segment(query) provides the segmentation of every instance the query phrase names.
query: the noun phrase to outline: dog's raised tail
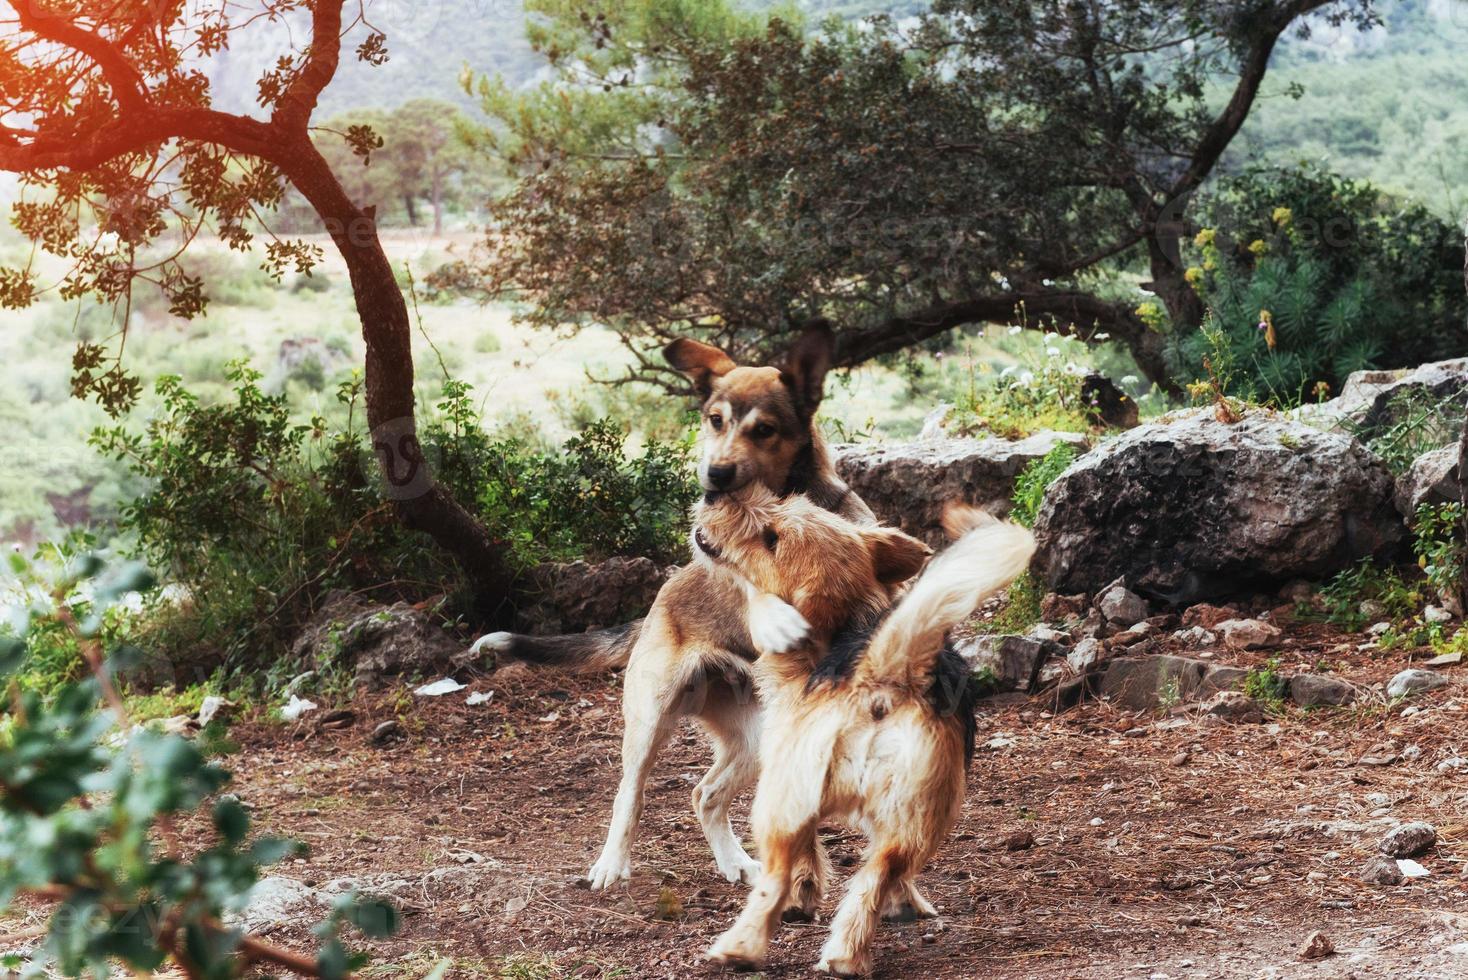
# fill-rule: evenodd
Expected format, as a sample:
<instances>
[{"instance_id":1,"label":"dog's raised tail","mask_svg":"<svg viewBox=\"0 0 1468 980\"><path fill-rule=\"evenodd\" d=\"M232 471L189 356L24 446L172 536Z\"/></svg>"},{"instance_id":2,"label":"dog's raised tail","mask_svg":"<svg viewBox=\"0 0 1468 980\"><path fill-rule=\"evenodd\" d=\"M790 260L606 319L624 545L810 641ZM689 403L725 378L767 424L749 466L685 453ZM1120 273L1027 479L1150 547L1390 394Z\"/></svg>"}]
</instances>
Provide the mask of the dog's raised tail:
<instances>
[{"instance_id":1,"label":"dog's raised tail","mask_svg":"<svg viewBox=\"0 0 1468 980\"><path fill-rule=\"evenodd\" d=\"M1002 522L975 508L950 505L944 516L944 527L958 539L931 562L875 633L858 667L857 677L879 684L913 687L915 693L926 690L934 664L943 647L947 632L968 617L986 598L1004 589L1025 570L1036 547L1030 530L1015 524Z\"/></svg>"},{"instance_id":2,"label":"dog's raised tail","mask_svg":"<svg viewBox=\"0 0 1468 980\"><path fill-rule=\"evenodd\" d=\"M504 632L491 633L481 637L471 646L470 652L490 669L502 661L517 661L556 667L581 673L590 673L626 667L644 621L638 620L621 626L581 633L552 636L537 636Z\"/></svg>"}]
</instances>

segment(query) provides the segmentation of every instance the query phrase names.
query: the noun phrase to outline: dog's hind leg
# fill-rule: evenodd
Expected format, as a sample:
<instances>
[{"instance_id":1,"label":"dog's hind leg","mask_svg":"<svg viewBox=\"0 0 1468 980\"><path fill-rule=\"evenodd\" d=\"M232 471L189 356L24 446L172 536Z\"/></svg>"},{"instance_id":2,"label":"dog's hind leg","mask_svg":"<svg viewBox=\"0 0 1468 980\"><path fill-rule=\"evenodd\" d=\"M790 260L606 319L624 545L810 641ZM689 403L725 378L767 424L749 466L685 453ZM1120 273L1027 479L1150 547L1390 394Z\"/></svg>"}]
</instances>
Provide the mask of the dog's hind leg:
<instances>
[{"instance_id":1,"label":"dog's hind leg","mask_svg":"<svg viewBox=\"0 0 1468 980\"><path fill-rule=\"evenodd\" d=\"M742 969L762 969L770 941L789 898L793 863L797 855L808 849L816 830L816 819L811 815L804 825L763 835L760 839L763 871L737 920L715 943L705 956L709 960Z\"/></svg>"},{"instance_id":2,"label":"dog's hind leg","mask_svg":"<svg viewBox=\"0 0 1468 980\"><path fill-rule=\"evenodd\" d=\"M905 853L898 847L886 847L879 849L874 846L864 864L851 879L846 893L833 920L830 934L821 952L817 970L843 977L855 977L867 974L871 969L871 946L880 911L885 905L889 895L916 866L912 855Z\"/></svg>"},{"instance_id":3,"label":"dog's hind leg","mask_svg":"<svg viewBox=\"0 0 1468 980\"><path fill-rule=\"evenodd\" d=\"M615 801L607 839L599 857L587 875L594 890L604 889L631 876L631 850L642 811L644 786L654 761L677 724L680 692L676 684L650 671L638 671L635 663L625 676L623 697L624 731L622 751L622 775Z\"/></svg>"},{"instance_id":4,"label":"dog's hind leg","mask_svg":"<svg viewBox=\"0 0 1468 980\"><path fill-rule=\"evenodd\" d=\"M818 834L812 836L810 847L806 853L798 856L793 870L791 892L788 905L781 916L785 922L814 922L820 903L824 899L831 873L831 864L829 856Z\"/></svg>"},{"instance_id":5,"label":"dog's hind leg","mask_svg":"<svg viewBox=\"0 0 1468 980\"><path fill-rule=\"evenodd\" d=\"M692 803L721 874L729 881L754 884L760 873L760 863L748 855L733 830L729 818L729 809L734 798L758 777L758 742L760 726L760 710L746 679L744 684L721 684L711 690L709 699L698 717L714 743L714 764L693 790Z\"/></svg>"},{"instance_id":6,"label":"dog's hind leg","mask_svg":"<svg viewBox=\"0 0 1468 980\"><path fill-rule=\"evenodd\" d=\"M938 912L918 889L912 877L906 877L897 883L890 891L882 911L882 919L887 922L904 923L938 916Z\"/></svg>"}]
</instances>

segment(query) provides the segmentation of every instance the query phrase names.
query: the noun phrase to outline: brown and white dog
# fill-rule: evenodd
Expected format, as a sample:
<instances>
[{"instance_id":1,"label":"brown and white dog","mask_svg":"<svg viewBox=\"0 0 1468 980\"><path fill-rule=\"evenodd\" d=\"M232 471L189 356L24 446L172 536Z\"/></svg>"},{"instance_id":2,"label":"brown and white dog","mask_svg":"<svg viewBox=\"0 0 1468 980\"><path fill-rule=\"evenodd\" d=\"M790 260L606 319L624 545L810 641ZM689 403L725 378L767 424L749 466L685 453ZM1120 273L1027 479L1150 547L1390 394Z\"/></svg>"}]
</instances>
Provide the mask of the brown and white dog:
<instances>
[{"instance_id":1,"label":"brown and white dog","mask_svg":"<svg viewBox=\"0 0 1468 980\"><path fill-rule=\"evenodd\" d=\"M890 605L890 580L905 577L928 554L925 546L896 530L855 525L800 498L781 499L761 488L707 498L696 521L695 541L710 563L737 570L752 589L768 595L756 614L766 614L779 599L791 605L809 626L809 636L789 653L763 653L754 671L766 712L752 824L763 871L739 918L708 952L709 959L742 968L760 969L801 867L809 863L820 821L830 818L861 829L869 845L833 920L817 969L847 977L870 972L872 935L880 915L935 914L913 882L958 818L976 731L967 667L947 643L948 631L1023 571L1035 547L1030 532L967 507L950 506L944 521L957 540L931 563L895 606Z\"/></svg>"},{"instance_id":2,"label":"brown and white dog","mask_svg":"<svg viewBox=\"0 0 1468 980\"><path fill-rule=\"evenodd\" d=\"M661 589L646 619L626 626L578 635L545 638L497 632L481 638L472 648L479 653L582 670L608 669L624 665L622 775L604 848L588 874L593 888L603 889L631 876L631 849L641 813L643 788L657 755L682 717L693 717L710 735L716 752L712 767L692 792L693 805L721 873L731 882L753 882L760 865L745 852L729 823L729 804L757 775L760 720L750 669L759 649L777 649L799 635L799 627L778 603L773 614L751 618L758 637L752 637L744 586L730 574L695 561L679 570ZM691 380L702 402L700 481L706 491L719 492L759 486L786 497L798 496L860 524L876 523L869 508L838 478L814 419L834 350L830 327L818 322L799 338L781 367L740 367L720 349L691 340L677 340L664 350L668 361ZM819 896L814 885L822 866L803 868L793 904L796 914L811 914Z\"/></svg>"}]
</instances>

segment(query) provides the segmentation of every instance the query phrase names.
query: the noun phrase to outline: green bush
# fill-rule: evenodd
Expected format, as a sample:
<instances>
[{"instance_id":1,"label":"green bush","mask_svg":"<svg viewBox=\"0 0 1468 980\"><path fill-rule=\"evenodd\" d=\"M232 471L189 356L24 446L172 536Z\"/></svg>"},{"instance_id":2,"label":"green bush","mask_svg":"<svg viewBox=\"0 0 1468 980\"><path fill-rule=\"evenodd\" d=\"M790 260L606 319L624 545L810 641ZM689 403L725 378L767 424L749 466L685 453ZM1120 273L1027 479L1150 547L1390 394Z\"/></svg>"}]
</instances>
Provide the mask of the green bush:
<instances>
[{"instance_id":1,"label":"green bush","mask_svg":"<svg viewBox=\"0 0 1468 980\"><path fill-rule=\"evenodd\" d=\"M1016 480L1013 501L1012 519L1026 527L1033 527L1048 488L1070 465L1080 453L1073 445L1062 443L1051 449L1045 457L1027 464Z\"/></svg>"},{"instance_id":2,"label":"green bush","mask_svg":"<svg viewBox=\"0 0 1468 980\"><path fill-rule=\"evenodd\" d=\"M1195 263L1187 272L1231 348L1239 373L1235 395L1291 405L1338 390L1347 375L1354 370L1411 365L1464 353L1463 328L1468 311L1463 292L1461 233L1423 207L1397 202L1370 185L1307 166L1289 169L1255 168L1225 179L1199 204L1198 219L1202 227L1194 242ZM1210 342L1196 330L1173 337L1172 355L1180 382L1203 378Z\"/></svg>"},{"instance_id":3,"label":"green bush","mask_svg":"<svg viewBox=\"0 0 1468 980\"><path fill-rule=\"evenodd\" d=\"M150 975L168 965L182 967L189 977L241 976L249 963L290 966L284 953L225 924L225 917L243 911L263 868L303 851L294 841L251 835L251 819L237 799L218 795L231 778L196 742L132 725L130 711L110 679L139 658L137 650L102 639L108 610L125 595L149 586L150 577L140 565L108 569L89 555L70 562L58 583L35 577L22 561L14 564L31 597L22 605L4 610L0 632L0 680L10 691L0 723L0 909L20 896L51 911L44 942L36 954L0 956L5 975L107 977L119 965L131 974ZM348 922L373 939L395 932L399 915L389 904L351 894L342 898L316 932L320 945L312 964L321 977L342 978L366 960L348 953L337 935ZM53 658L59 646L89 668L46 695L26 683L37 658ZM188 818L207 828L204 839L184 852L175 838L177 821ZM240 955L248 937L252 955Z\"/></svg>"},{"instance_id":4,"label":"green bush","mask_svg":"<svg viewBox=\"0 0 1468 980\"><path fill-rule=\"evenodd\" d=\"M232 399L208 405L171 376L157 382L159 407L141 434L120 426L96 431L93 444L126 464L150 489L123 506L120 524L136 554L183 587L186 598L153 604L145 639L194 680L220 664L251 668L277 655L328 591L340 588L390 599L448 593L447 615L469 611L469 590L453 560L422 536L403 529L379 488L375 462L360 424L361 381L355 376L337 389L343 422L294 423L286 394L266 394L258 372L236 363L229 369ZM689 506L697 493L687 466L692 436L676 444L651 443L635 458L624 454L625 432L607 420L592 424L555 453L536 451L519 440L486 433L468 385L452 380L420 431L425 455L459 500L476 504L492 533L509 543L512 563L522 568L544 561L635 553L670 562L682 552Z\"/></svg>"}]
</instances>

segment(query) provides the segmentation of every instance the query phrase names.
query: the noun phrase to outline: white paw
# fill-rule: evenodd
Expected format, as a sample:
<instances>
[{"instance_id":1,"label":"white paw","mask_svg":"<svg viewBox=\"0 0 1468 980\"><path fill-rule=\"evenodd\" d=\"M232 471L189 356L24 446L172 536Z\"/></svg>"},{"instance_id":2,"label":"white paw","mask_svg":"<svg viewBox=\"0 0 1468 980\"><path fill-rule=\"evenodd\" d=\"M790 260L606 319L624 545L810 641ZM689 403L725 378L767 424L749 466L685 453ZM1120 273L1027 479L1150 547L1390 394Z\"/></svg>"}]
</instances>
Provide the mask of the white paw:
<instances>
[{"instance_id":1,"label":"white paw","mask_svg":"<svg viewBox=\"0 0 1468 980\"><path fill-rule=\"evenodd\" d=\"M800 645L809 635L810 625L798 610L774 595L762 594L750 601L748 616L752 643L759 653L772 655L790 652Z\"/></svg>"},{"instance_id":2,"label":"white paw","mask_svg":"<svg viewBox=\"0 0 1468 980\"><path fill-rule=\"evenodd\" d=\"M588 874L591 889L597 891L606 890L620 881L630 880L631 874L631 866L629 858L618 855L610 855L604 853L591 868Z\"/></svg>"},{"instance_id":3,"label":"white paw","mask_svg":"<svg viewBox=\"0 0 1468 980\"><path fill-rule=\"evenodd\" d=\"M487 654L503 654L510 650L513 640L513 634L506 632L494 632L483 635L469 647L469 652L476 656Z\"/></svg>"},{"instance_id":4,"label":"white paw","mask_svg":"<svg viewBox=\"0 0 1468 980\"><path fill-rule=\"evenodd\" d=\"M721 860L717 862L720 873L731 883L743 883L751 886L757 881L762 871L761 863L745 854L741 854L736 858L729 860Z\"/></svg>"},{"instance_id":5,"label":"white paw","mask_svg":"<svg viewBox=\"0 0 1468 980\"><path fill-rule=\"evenodd\" d=\"M825 955L814 968L816 972L847 978L854 978L862 976L870 970L855 959L850 957Z\"/></svg>"}]
</instances>

